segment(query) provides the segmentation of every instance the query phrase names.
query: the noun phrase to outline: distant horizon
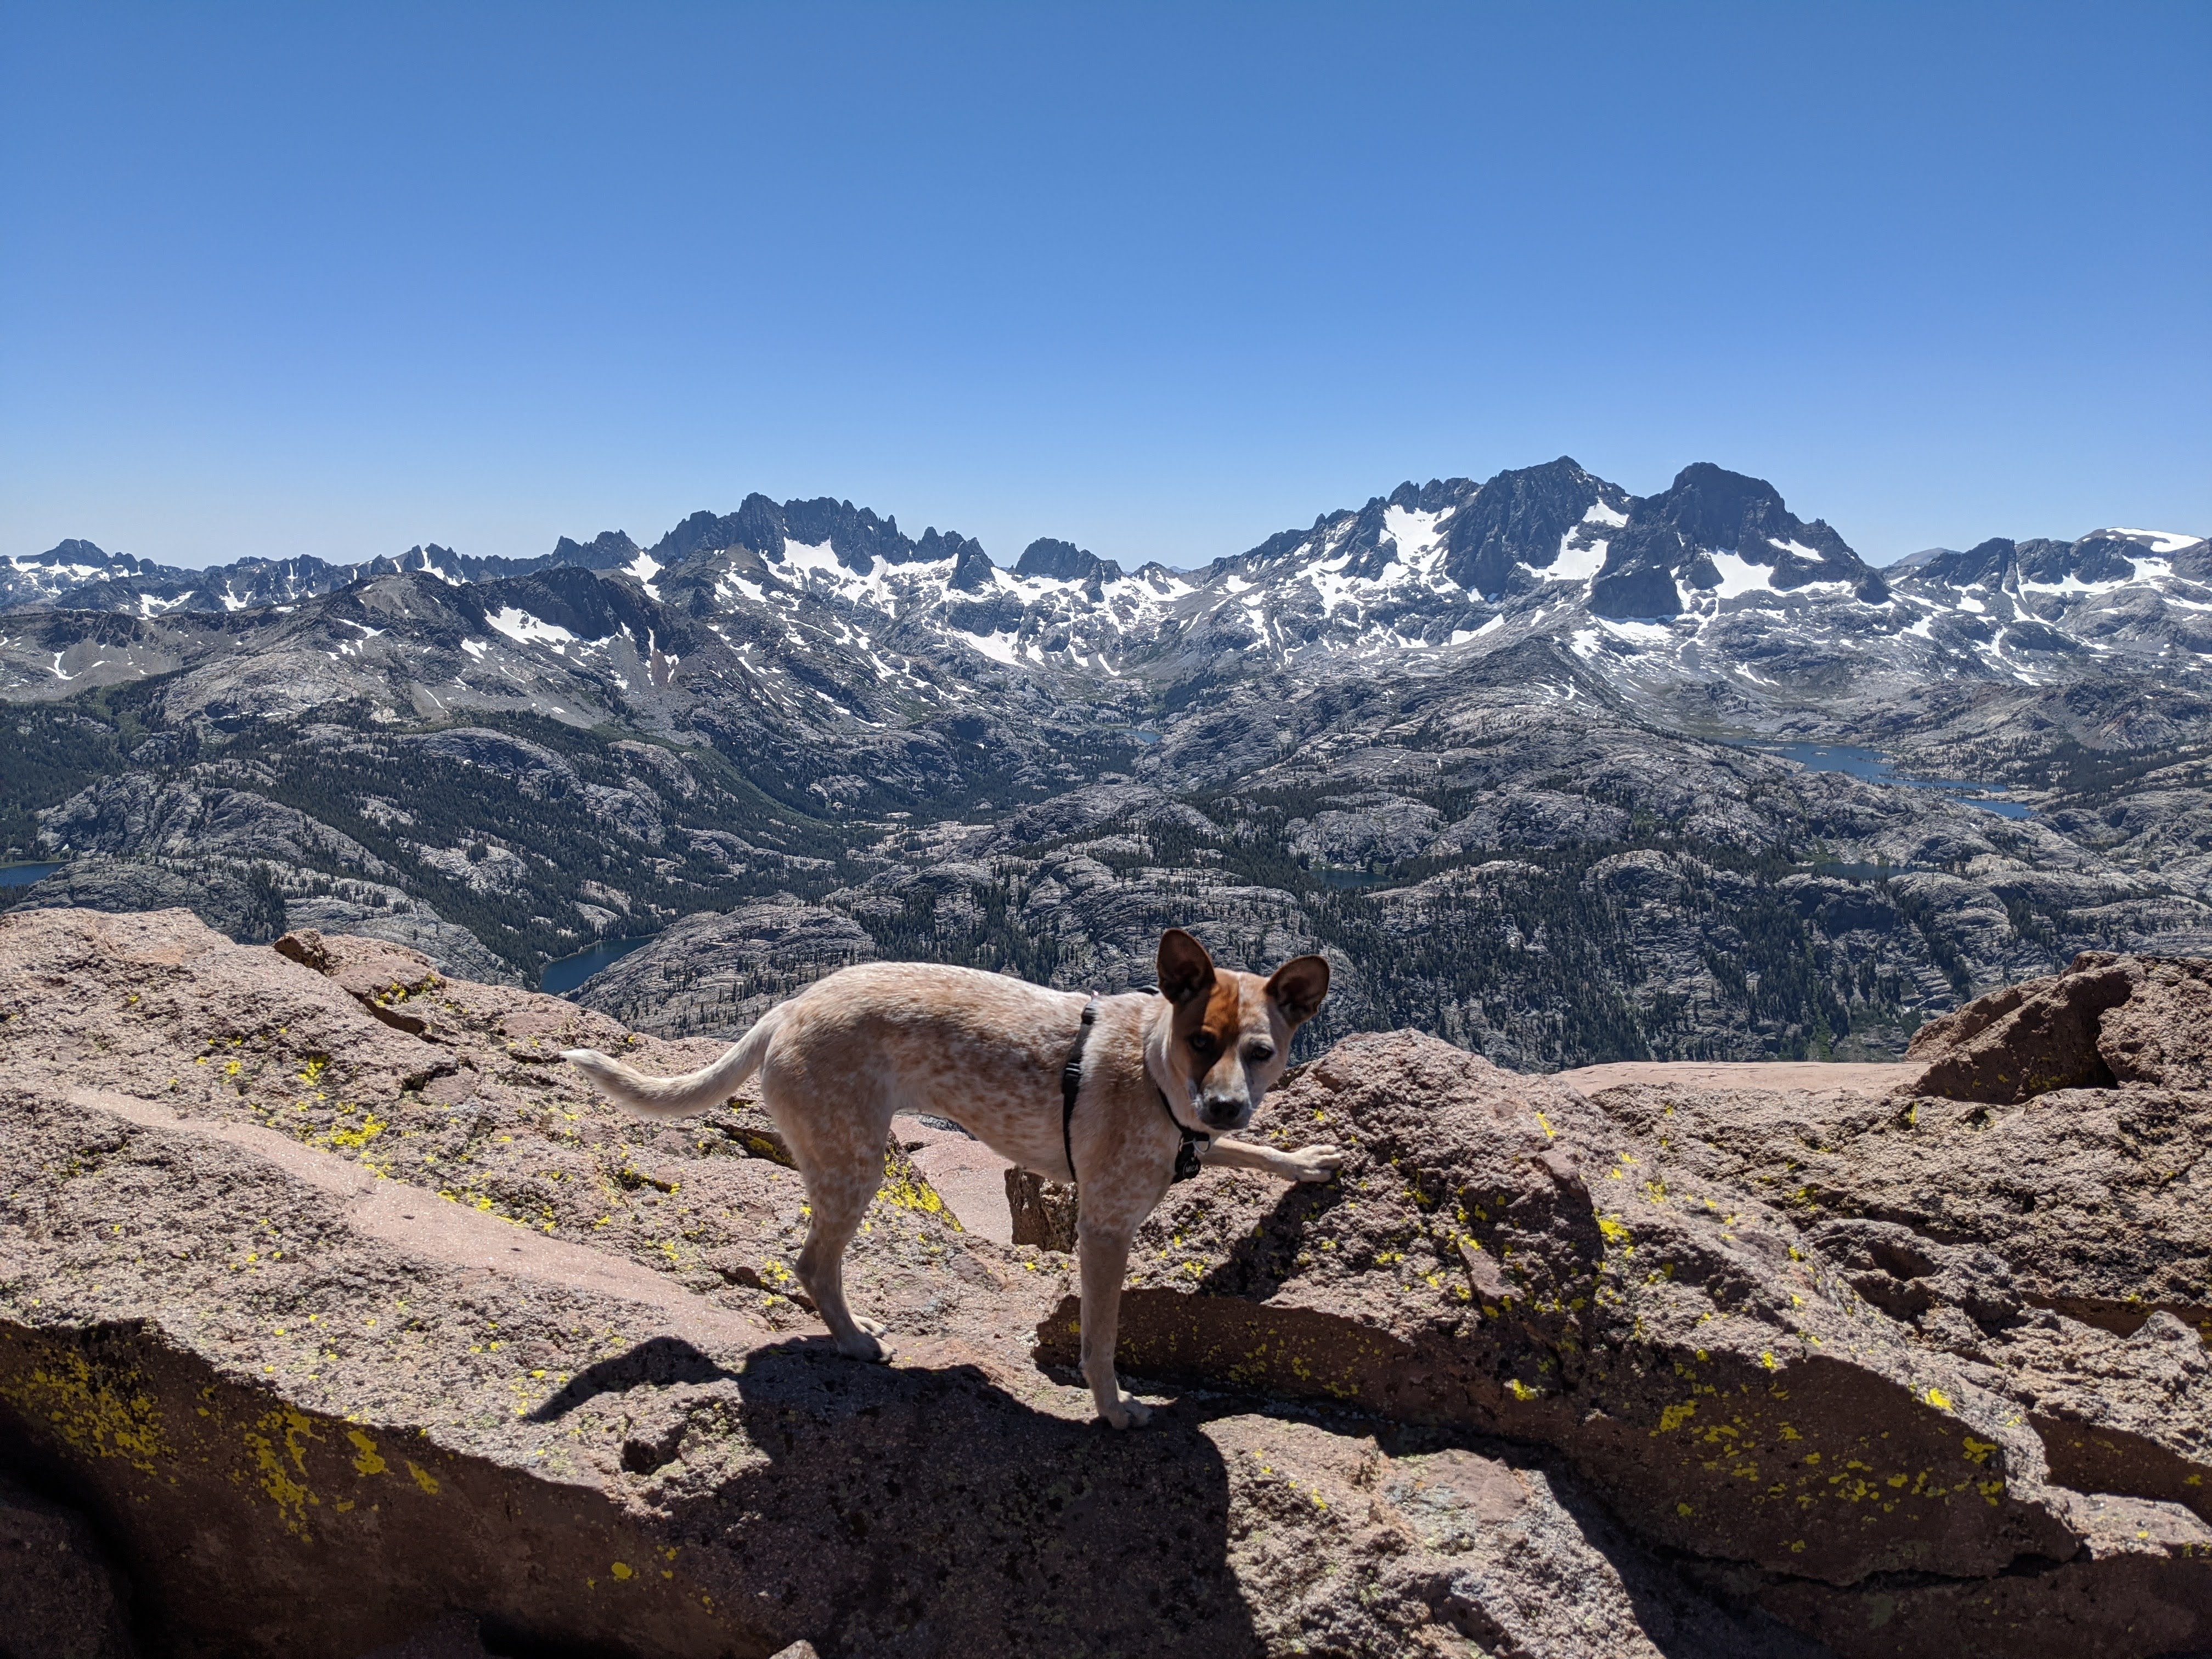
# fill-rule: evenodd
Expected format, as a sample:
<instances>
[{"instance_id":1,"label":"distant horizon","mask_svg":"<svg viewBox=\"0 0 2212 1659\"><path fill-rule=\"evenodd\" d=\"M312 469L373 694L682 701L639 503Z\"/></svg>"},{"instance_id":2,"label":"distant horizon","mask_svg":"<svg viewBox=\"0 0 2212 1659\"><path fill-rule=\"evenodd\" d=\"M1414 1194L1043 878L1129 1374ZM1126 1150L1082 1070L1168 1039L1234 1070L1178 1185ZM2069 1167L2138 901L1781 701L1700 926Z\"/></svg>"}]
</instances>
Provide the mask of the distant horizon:
<instances>
[{"instance_id":1,"label":"distant horizon","mask_svg":"<svg viewBox=\"0 0 2212 1659\"><path fill-rule=\"evenodd\" d=\"M205 569L249 557L274 561L313 556L332 565L358 565L382 556L396 558L419 549L439 547L461 556L526 560L550 556L564 538L587 546L595 536L611 532L628 536L641 549L649 549L683 520L701 510L722 514L734 512L745 495L757 493L781 504L796 500L835 499L900 523L901 532L916 539L929 528L966 536L970 533L958 523L913 527L893 507L848 495L779 495L769 490L747 490L732 501L688 507L666 517L659 529L641 536L628 525L605 524L587 531L560 530L534 552L467 545L437 536L420 537L401 546L349 554L335 554L306 547L283 553L246 552L198 560L165 557L83 534L58 538L40 548L12 550L0 557L26 557L43 555L70 538L89 542L110 556L128 556L176 568ZM1905 561L1936 553L1963 550L1996 535L2019 542L2040 537L2070 542L2100 530L2127 528L2212 538L2212 530L2199 530L2185 525L2146 523L2139 514L2134 521L2112 520L2069 532L2036 528L2020 534L2000 529L1954 544L1931 543L1886 556L1872 553L1832 519L1827 521L1868 564L1878 569L1888 569ZM1256 548L1270 536L1313 523L1313 514L1300 519L1293 514L1241 546L1189 562L1176 563L1155 556L1133 557L1103 548L1091 547L1048 528L1028 538L1007 553L981 544L996 565L1011 568L1028 546L1041 538L1069 541L1101 557L1112 559L1130 571L1155 562L1180 574L1203 569L1221 559L1238 556ZM1824 514L1797 501L1779 481L1770 479L1792 511L1808 520L1826 518ZM1316 510L1323 518L1344 511L1358 511L1370 501L1386 498L1388 490ZM1612 483L1620 483L1600 468L1589 466L1577 457L1567 456L1592 473ZM1478 477L1470 473L1438 474L1438 477L1468 477L1483 483L1504 467ZM1649 495L1668 487L1664 483L1649 490L1631 490L1631 495ZM1437 480L1404 479L1399 483L1419 485Z\"/></svg>"},{"instance_id":2,"label":"distant horizon","mask_svg":"<svg viewBox=\"0 0 2212 1659\"><path fill-rule=\"evenodd\" d=\"M1045 534L1121 562L1189 569L1410 477L1481 476L1564 453L1639 494L1700 457L1766 480L1879 567L1923 549L2124 524L2212 531L2212 153L2201 131L2212 6L2154 0L2089 10L2055 0L1841 8L1580 0L1558 6L995 7L481 4L301 9L243 0L221 8L15 7L0 20L0 547L35 552L73 535L180 568L307 554L345 563L432 540L482 556L535 557L559 535L665 524L703 504L836 496L976 538L1001 562Z\"/></svg>"}]
</instances>

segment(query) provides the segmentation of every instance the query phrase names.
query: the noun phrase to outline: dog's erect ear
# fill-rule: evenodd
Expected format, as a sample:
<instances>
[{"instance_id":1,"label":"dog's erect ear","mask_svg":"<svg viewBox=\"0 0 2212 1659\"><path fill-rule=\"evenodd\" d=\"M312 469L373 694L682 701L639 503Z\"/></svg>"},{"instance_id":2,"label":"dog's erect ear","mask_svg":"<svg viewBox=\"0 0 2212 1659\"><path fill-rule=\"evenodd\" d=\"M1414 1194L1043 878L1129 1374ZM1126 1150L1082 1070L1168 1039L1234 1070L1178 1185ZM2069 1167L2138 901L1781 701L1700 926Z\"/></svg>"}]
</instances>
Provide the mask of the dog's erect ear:
<instances>
[{"instance_id":1,"label":"dog's erect ear","mask_svg":"<svg viewBox=\"0 0 2212 1659\"><path fill-rule=\"evenodd\" d=\"M1282 965L1267 981L1267 992L1291 1025L1297 1026L1310 1019L1317 1012L1329 988L1330 969L1327 959L1316 955L1300 956Z\"/></svg>"},{"instance_id":2,"label":"dog's erect ear","mask_svg":"<svg viewBox=\"0 0 2212 1659\"><path fill-rule=\"evenodd\" d=\"M1195 938L1182 929L1170 929L1163 935L1158 950L1157 965L1159 989L1178 1008L1194 998L1209 992L1215 982L1215 969L1209 954Z\"/></svg>"}]
</instances>

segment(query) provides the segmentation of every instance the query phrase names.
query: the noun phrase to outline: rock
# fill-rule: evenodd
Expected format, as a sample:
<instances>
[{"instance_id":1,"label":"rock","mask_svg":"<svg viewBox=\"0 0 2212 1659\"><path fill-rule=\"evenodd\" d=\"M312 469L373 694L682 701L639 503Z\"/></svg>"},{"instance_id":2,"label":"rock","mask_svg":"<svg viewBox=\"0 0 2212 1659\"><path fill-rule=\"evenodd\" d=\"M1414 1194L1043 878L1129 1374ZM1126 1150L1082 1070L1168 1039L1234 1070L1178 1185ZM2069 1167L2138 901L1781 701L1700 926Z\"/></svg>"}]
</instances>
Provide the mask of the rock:
<instances>
[{"instance_id":1,"label":"rock","mask_svg":"<svg viewBox=\"0 0 2212 1659\"><path fill-rule=\"evenodd\" d=\"M1984 1247L2005 1261L2024 1302L2126 1335L2159 1310L2212 1336L2212 1100L2154 1087L2057 1090L2007 1105L1855 1091L1735 1090L1657 1083L1596 1089L1590 1097L1626 1128L1662 1140L1671 1155L1705 1176L1760 1195L1811 1225L1832 1217L1876 1219L1907 1227L1928 1243Z\"/></svg>"},{"instance_id":2,"label":"rock","mask_svg":"<svg viewBox=\"0 0 2212 1659\"><path fill-rule=\"evenodd\" d=\"M830 971L878 956L875 942L853 920L817 905L780 899L749 902L725 914L691 915L668 927L649 944L622 957L586 981L576 993L577 1003L623 1020L635 1029L672 1036L697 1034L736 1038L770 1007Z\"/></svg>"},{"instance_id":3,"label":"rock","mask_svg":"<svg viewBox=\"0 0 2212 1659\"><path fill-rule=\"evenodd\" d=\"M83 1516L0 1479L0 1652L31 1659L131 1659L137 1651L129 1632L127 1583L114 1571Z\"/></svg>"},{"instance_id":4,"label":"rock","mask_svg":"<svg viewBox=\"0 0 2212 1659\"><path fill-rule=\"evenodd\" d=\"M2053 1479L2081 1492L2129 1494L2179 1505L2212 1522L2212 1363L2197 1334L2166 1313L2155 1314L2126 1339L2045 1312L1982 1344L1985 1382L2019 1401L2045 1446Z\"/></svg>"},{"instance_id":5,"label":"rock","mask_svg":"<svg viewBox=\"0 0 2212 1659\"><path fill-rule=\"evenodd\" d=\"M1592 1099L1628 1129L1647 1133L1706 1176L1774 1197L1808 1219L1808 1248L1929 1351L1948 1355L2038 1435L2052 1484L2091 1496L2065 1499L2084 1545L2063 1565L2006 1575L1978 1592L1965 1583L1903 1583L1840 1597L1806 1583L1733 1578L1735 1590L1847 1654L1955 1654L2000 1638L2008 1650L2080 1654L2179 1650L2212 1643L2212 1585L2205 1565L2212 1510L2212 1364L2190 1320L2203 1322L2208 1242L2205 1197L2191 1182L2212 1124L2203 1098L2146 1086L2055 1090L2008 1106L1837 1091L1726 1090L1693 1075L1674 1085L1656 1079L1594 1091ZM2187 1024L2173 1022L2160 1063L2179 1071L2194 1059Z\"/></svg>"},{"instance_id":6,"label":"rock","mask_svg":"<svg viewBox=\"0 0 2212 1659\"><path fill-rule=\"evenodd\" d=\"M2006 988L1923 1026L1912 1040L1906 1056L1927 1067L1912 1088L1917 1093L2008 1105L2060 1088L2110 1088L2123 1083L2194 1091L2212 1082L2212 960L2082 952L2062 975Z\"/></svg>"},{"instance_id":7,"label":"rock","mask_svg":"<svg viewBox=\"0 0 2212 1659\"><path fill-rule=\"evenodd\" d=\"M81 858L23 890L10 908L21 911L46 908L87 908L118 914L179 908L189 909L208 925L231 937L266 940L282 927L285 907L275 893L258 893L234 872L203 866L180 870L142 860L94 854Z\"/></svg>"},{"instance_id":8,"label":"rock","mask_svg":"<svg viewBox=\"0 0 2212 1659\"><path fill-rule=\"evenodd\" d=\"M1014 1243L1007 1201L1008 1161L947 1121L903 1116L895 1123L891 1138L967 1231L1003 1245Z\"/></svg>"},{"instance_id":9,"label":"rock","mask_svg":"<svg viewBox=\"0 0 2212 1659\"><path fill-rule=\"evenodd\" d=\"M259 861L295 867L331 862L373 877L386 873L386 866L358 842L295 808L276 804L250 790L198 787L188 781L133 769L113 774L40 815L41 843L62 852L100 853L120 859L219 860L242 869Z\"/></svg>"},{"instance_id":10,"label":"rock","mask_svg":"<svg viewBox=\"0 0 2212 1659\"><path fill-rule=\"evenodd\" d=\"M518 984L520 979L467 930L417 906L395 911L382 911L326 896L286 902L285 921L288 930L310 929L382 939L422 952L441 971L483 983Z\"/></svg>"},{"instance_id":11,"label":"rock","mask_svg":"<svg viewBox=\"0 0 2212 1659\"><path fill-rule=\"evenodd\" d=\"M1005 1188L1012 1220L1012 1243L1070 1255L1076 1249L1077 1205L1074 1184L1048 1181L1030 1171L1010 1167L1005 1174Z\"/></svg>"},{"instance_id":12,"label":"rock","mask_svg":"<svg viewBox=\"0 0 2212 1659\"><path fill-rule=\"evenodd\" d=\"M1087 1390L1030 1359L1066 1352L1066 1261L963 1232L898 1146L848 1269L856 1304L890 1323L895 1363L867 1367L836 1356L787 1286L805 1202L775 1126L743 1100L678 1126L617 1116L550 1054L580 1042L676 1070L720 1046L635 1037L561 1000L455 979L395 944L303 930L270 949L234 945L185 915L46 911L0 918L0 1136L16 1173L0 1185L0 1448L58 1479L130 1579L131 1605L180 1659L586 1650L641 1659L708 1653L921 1656L1033 1650L1074 1631L1100 1656L1469 1655L1814 1659L1821 1653L2083 1651L2137 1659L2204 1642L2212 1529L2191 1507L2206 1446L2203 1355L2184 1325L2154 1316L2125 1338L2033 1305L2030 1275L1995 1244L1941 1241L1874 1217L1794 1220L1689 1165L1716 1155L1675 1116L1646 1133L1559 1082L1516 1076L1409 1033L1349 1041L1295 1074L1261 1122L1280 1145L1328 1136L1353 1152L1338 1183L1300 1188L1218 1170L1176 1188L1142 1240L1124 1319L1127 1370L1201 1381L1127 1435L1097 1425Z\"/></svg>"},{"instance_id":13,"label":"rock","mask_svg":"<svg viewBox=\"0 0 2212 1659\"><path fill-rule=\"evenodd\" d=\"M2137 957L2122 959L2132 969L2128 1000L2106 1012L2100 1024L2097 1049L2118 1083L2191 1091L2212 1087L2212 962L2203 958Z\"/></svg>"},{"instance_id":14,"label":"rock","mask_svg":"<svg viewBox=\"0 0 2212 1659\"><path fill-rule=\"evenodd\" d=\"M290 1656L461 1639L414 1626L423 1607L471 1607L502 1650L586 1646L631 1656L779 1651L797 1638L833 1653L1015 1651L1042 1629L1080 1629L1102 1655L1466 1654L1469 1639L1585 1659L1788 1654L1771 1620L1715 1607L1605 1517L1566 1470L1504 1449L1304 1420L1217 1401L1166 1406L1146 1434L1115 1435L1094 1423L1086 1392L1039 1376L1009 1337L1042 1309L1018 1273L957 1334L904 1340L898 1365L860 1366L685 1289L677 1277L372 1175L263 1126L93 1091L44 1098L0 1089L0 1133L38 1165L80 1172L9 1199L0 1264L0 1433L64 1467L111 1531L181 1655Z\"/></svg>"},{"instance_id":15,"label":"rock","mask_svg":"<svg viewBox=\"0 0 2212 1659\"><path fill-rule=\"evenodd\" d=\"M307 932L287 936L277 950L236 946L175 911L128 916L46 911L0 918L0 1052L20 1087L67 1091L83 1081L191 1115L216 1113L539 1234L667 1269L682 1283L778 1328L812 1330L812 1315L792 1302L785 1249L804 1224L802 1193L778 1131L756 1106L729 1105L678 1125L645 1125L611 1112L557 1054L580 1044L627 1053L649 1069L684 1070L719 1054L721 1044L639 1037L559 998L444 978L422 953L383 941ZM970 1243L903 1154L890 1153L888 1208L848 1258L848 1278L864 1307L870 1283L912 1285L915 1267L951 1253L966 1261ZM979 1266L916 1299L944 1310L991 1279ZM59 1004L49 987L58 975L72 988Z\"/></svg>"},{"instance_id":16,"label":"rock","mask_svg":"<svg viewBox=\"0 0 2212 1659\"><path fill-rule=\"evenodd\" d=\"M2114 1075L2097 1048L2099 1018L2129 998L2130 976L2114 959L2084 953L2065 974L2007 988L1923 1026L1908 1046L1907 1059L1928 1062L1915 1092L1999 1104L2014 1103L2056 1089L2112 1086Z\"/></svg>"},{"instance_id":17,"label":"rock","mask_svg":"<svg viewBox=\"0 0 2212 1659\"><path fill-rule=\"evenodd\" d=\"M1895 1223L1846 1218L1829 1223L1808 1235L1808 1245L1840 1268L1854 1290L1900 1322L1912 1323L1936 1309L1956 1309L1984 1331L2004 1327L2019 1318L2023 1305L2007 1263L1988 1249L1944 1246Z\"/></svg>"},{"instance_id":18,"label":"rock","mask_svg":"<svg viewBox=\"0 0 2212 1659\"><path fill-rule=\"evenodd\" d=\"M360 1659L489 1659L489 1652L483 1642L480 1621L472 1614L456 1613L448 1614L404 1639L362 1656Z\"/></svg>"},{"instance_id":19,"label":"rock","mask_svg":"<svg viewBox=\"0 0 2212 1659\"><path fill-rule=\"evenodd\" d=\"M1559 1085L1511 1075L1423 1036L1349 1038L1297 1075L1270 1103L1268 1139L1285 1146L1326 1135L1352 1152L1335 1183L1300 1188L1223 1173L1173 1189L1138 1237L1121 1328L1126 1367L1351 1401L1401 1421L1447 1424L1556 1445L1636 1533L1669 1548L1844 1585L1893 1571L1984 1576L2025 1557L2070 1558L2081 1541L2045 1474L2043 1449L2004 1401L1916 1344L1809 1252L1795 1226L1767 1205L1705 1182ZM1072 1298L1040 1330L1043 1354L1063 1364L1073 1352Z\"/></svg>"},{"instance_id":20,"label":"rock","mask_svg":"<svg viewBox=\"0 0 2212 1659\"><path fill-rule=\"evenodd\" d=\"M2212 1575L2204 1565L2212 1529L2171 1505L2102 1495L2072 1499L2069 1510L2086 1542L2075 1559L2036 1571L1979 1580L1901 1579L1853 1595L1803 1581L1755 1583L1741 1575L1699 1574L1714 1588L1733 1592L1818 1639L1843 1659L1955 1659L1960 1655L2049 1656L2051 1659L2121 1659L2121 1656L2158 1655L2183 1659L2212 1642Z\"/></svg>"}]
</instances>

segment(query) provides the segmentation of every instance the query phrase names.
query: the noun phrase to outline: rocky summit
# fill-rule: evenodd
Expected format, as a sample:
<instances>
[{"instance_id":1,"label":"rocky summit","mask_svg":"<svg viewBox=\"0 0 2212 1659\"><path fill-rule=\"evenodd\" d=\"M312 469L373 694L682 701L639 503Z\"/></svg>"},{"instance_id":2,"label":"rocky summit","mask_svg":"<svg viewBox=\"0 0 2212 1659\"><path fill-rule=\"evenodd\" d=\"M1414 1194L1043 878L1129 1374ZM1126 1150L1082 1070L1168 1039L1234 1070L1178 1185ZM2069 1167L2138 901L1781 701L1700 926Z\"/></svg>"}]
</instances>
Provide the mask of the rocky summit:
<instances>
[{"instance_id":1,"label":"rocky summit","mask_svg":"<svg viewBox=\"0 0 2212 1659\"><path fill-rule=\"evenodd\" d=\"M1006 1209L971 1182L957 1211L924 1172L948 1131L900 1119L848 1273L855 1306L891 1327L893 1363L867 1366L830 1352L792 1276L805 1196L774 1123L744 1098L684 1123L641 1126L598 1103L557 1050L584 1042L672 1070L714 1052L513 984L467 980L393 939L311 929L240 944L180 908L125 915L55 905L0 921L0 1646L38 1656L719 1655L1688 1656L2173 1656L2212 1648L2212 960L2095 952L1924 1025L1903 1058L1879 1064L1633 1060L1529 1076L1415 1030L1346 1034L1291 1073L1254 1130L1285 1146L1327 1136L1350 1154L1335 1182L1295 1188L1219 1170L1175 1188L1140 1236L1123 1315L1122 1367L1156 1415L1126 1434L1098 1424L1075 1373L1072 1259L1005 1237Z\"/></svg>"}]
</instances>

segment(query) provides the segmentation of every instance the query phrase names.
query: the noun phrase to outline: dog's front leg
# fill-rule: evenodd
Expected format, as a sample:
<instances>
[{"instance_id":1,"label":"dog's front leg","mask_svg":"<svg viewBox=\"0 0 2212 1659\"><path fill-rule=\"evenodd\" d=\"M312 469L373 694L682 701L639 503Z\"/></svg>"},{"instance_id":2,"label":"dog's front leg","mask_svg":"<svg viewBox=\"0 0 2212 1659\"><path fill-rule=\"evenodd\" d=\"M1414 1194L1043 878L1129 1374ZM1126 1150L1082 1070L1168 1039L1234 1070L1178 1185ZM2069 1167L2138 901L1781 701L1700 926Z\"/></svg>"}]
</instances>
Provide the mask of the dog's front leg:
<instances>
[{"instance_id":1,"label":"dog's front leg","mask_svg":"<svg viewBox=\"0 0 2212 1659\"><path fill-rule=\"evenodd\" d=\"M1117 1430L1146 1422L1151 1408L1121 1392L1115 1366L1119 1307L1130 1247L1129 1236L1117 1230L1079 1224L1078 1249L1080 1274L1080 1367L1091 1389L1100 1416Z\"/></svg>"},{"instance_id":2,"label":"dog's front leg","mask_svg":"<svg viewBox=\"0 0 2212 1659\"><path fill-rule=\"evenodd\" d=\"M1252 1169L1294 1183L1328 1181L1346 1161L1346 1153L1333 1145L1312 1145L1287 1152L1270 1147L1217 1137L1203 1157L1208 1167Z\"/></svg>"}]
</instances>

